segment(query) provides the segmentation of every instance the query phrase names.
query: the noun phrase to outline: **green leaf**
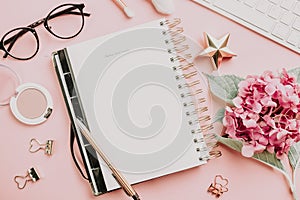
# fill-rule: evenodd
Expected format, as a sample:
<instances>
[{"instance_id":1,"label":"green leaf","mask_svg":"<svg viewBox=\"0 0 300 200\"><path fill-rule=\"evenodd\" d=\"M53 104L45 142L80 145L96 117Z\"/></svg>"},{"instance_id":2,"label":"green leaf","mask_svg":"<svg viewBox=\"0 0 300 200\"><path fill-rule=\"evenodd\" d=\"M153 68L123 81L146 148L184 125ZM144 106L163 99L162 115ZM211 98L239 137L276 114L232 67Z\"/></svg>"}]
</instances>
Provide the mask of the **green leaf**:
<instances>
[{"instance_id":1,"label":"green leaf","mask_svg":"<svg viewBox=\"0 0 300 200\"><path fill-rule=\"evenodd\" d=\"M221 124L225 114L225 108L220 108L222 109L219 109L214 117L213 122L213 123L217 122L221 122Z\"/></svg>"},{"instance_id":2,"label":"green leaf","mask_svg":"<svg viewBox=\"0 0 300 200\"><path fill-rule=\"evenodd\" d=\"M293 182L291 178L286 171L283 165L279 159L277 159L275 154L272 154L267 151L263 151L265 152L259 153L254 155L253 158L271 167L272 167L280 172L284 175L288 182L294 198L295 200L297 199L296 192L295 184ZM240 141L228 138L225 138L217 135L217 138L219 142L227 146L232 149L237 150L235 151L241 152L243 144ZM295 163L291 165L297 166L297 162L294 162L298 159L299 162L299 150L297 154L290 152L294 155L293 159L294 159L293 163ZM293 146L293 148L300 150L300 141L299 143L298 141L297 146ZM294 181L295 179L295 171L293 171L294 177Z\"/></svg>"},{"instance_id":3,"label":"green leaf","mask_svg":"<svg viewBox=\"0 0 300 200\"><path fill-rule=\"evenodd\" d=\"M288 153L288 158L290 165L291 166L293 170L292 173L293 178L290 182L289 180L290 187L292 191L294 199L295 200L297 200L296 187L295 188L296 175L296 171L298 167L299 169L300 150L300 142L293 144L290 148L289 152ZM292 181L293 179L293 183Z\"/></svg>"},{"instance_id":4,"label":"green leaf","mask_svg":"<svg viewBox=\"0 0 300 200\"><path fill-rule=\"evenodd\" d=\"M211 91L214 95L228 103L232 104L232 99L233 99L237 96L238 90L238 85L240 81L244 80L244 79L234 75L215 76L213 75L206 74L207 78L208 78L209 86Z\"/></svg>"},{"instance_id":5,"label":"green leaf","mask_svg":"<svg viewBox=\"0 0 300 200\"><path fill-rule=\"evenodd\" d=\"M289 75L294 76L296 79L298 84L299 82L300 84L300 67L296 68L295 68L287 71Z\"/></svg>"},{"instance_id":6,"label":"green leaf","mask_svg":"<svg viewBox=\"0 0 300 200\"><path fill-rule=\"evenodd\" d=\"M298 163L300 158L300 142L299 142L295 144L291 146L291 147L288 153L288 158L291 165L294 171L296 167L297 168Z\"/></svg>"},{"instance_id":7,"label":"green leaf","mask_svg":"<svg viewBox=\"0 0 300 200\"><path fill-rule=\"evenodd\" d=\"M243 146L241 141L236 140L228 138L220 137L222 136L217 136L218 141L223 144L227 146L236 151L241 152L242 146Z\"/></svg>"},{"instance_id":8,"label":"green leaf","mask_svg":"<svg viewBox=\"0 0 300 200\"><path fill-rule=\"evenodd\" d=\"M263 151L265 152L255 154L252 158L253 158L261 162L279 170L285 173L285 171L284 167L279 159L277 159L275 154L272 154L266 151ZM219 142L239 152L241 152L242 146L242 142L234 139L226 138L219 136L217 136Z\"/></svg>"},{"instance_id":9,"label":"green leaf","mask_svg":"<svg viewBox=\"0 0 300 200\"><path fill-rule=\"evenodd\" d=\"M272 154L268 152L268 151L264 151L264 152L253 155L255 156L252 157L272 167L278 168L279 169L283 171L284 173L285 171L284 167L283 165L279 159L278 160L275 154Z\"/></svg>"}]
</instances>

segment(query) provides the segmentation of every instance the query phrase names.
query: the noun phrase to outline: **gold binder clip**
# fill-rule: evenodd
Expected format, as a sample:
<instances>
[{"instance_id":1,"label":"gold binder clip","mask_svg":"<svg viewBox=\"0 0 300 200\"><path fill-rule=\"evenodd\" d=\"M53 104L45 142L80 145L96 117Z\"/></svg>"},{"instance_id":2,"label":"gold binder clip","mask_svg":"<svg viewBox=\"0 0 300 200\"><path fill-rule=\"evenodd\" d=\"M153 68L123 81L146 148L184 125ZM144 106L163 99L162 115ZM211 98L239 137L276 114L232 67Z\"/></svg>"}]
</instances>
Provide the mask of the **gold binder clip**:
<instances>
[{"instance_id":1,"label":"gold binder clip","mask_svg":"<svg viewBox=\"0 0 300 200\"><path fill-rule=\"evenodd\" d=\"M34 138L30 140L30 143L29 152L34 153L42 149L44 149L44 153L49 156L52 155L53 145L54 141L52 140L47 140L45 144L41 144L37 139Z\"/></svg>"},{"instance_id":2,"label":"gold binder clip","mask_svg":"<svg viewBox=\"0 0 300 200\"><path fill-rule=\"evenodd\" d=\"M31 181L32 182L37 182L40 178L36 170L34 169L36 168L31 168L26 172L28 173L24 176L19 176L19 175L14 177L14 181L16 182L18 188L21 189L25 188L25 187L27 183L27 182Z\"/></svg>"},{"instance_id":3,"label":"gold binder clip","mask_svg":"<svg viewBox=\"0 0 300 200\"><path fill-rule=\"evenodd\" d=\"M228 179L224 178L220 175L216 175L214 179L214 182L208 187L207 192L212 193L210 194L215 195L216 198L219 198L223 193L228 191L228 188L226 187L228 184Z\"/></svg>"}]
</instances>

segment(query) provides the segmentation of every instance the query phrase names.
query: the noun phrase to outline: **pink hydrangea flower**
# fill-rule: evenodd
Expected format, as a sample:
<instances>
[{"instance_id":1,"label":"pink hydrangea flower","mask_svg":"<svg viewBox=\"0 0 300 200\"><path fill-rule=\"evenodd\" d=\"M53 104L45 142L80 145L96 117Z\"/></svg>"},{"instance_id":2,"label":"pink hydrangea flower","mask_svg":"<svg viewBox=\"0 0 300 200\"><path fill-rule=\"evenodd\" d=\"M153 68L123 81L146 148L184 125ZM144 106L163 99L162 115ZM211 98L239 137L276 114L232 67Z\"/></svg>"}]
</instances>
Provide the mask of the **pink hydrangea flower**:
<instances>
[{"instance_id":1,"label":"pink hydrangea flower","mask_svg":"<svg viewBox=\"0 0 300 200\"><path fill-rule=\"evenodd\" d=\"M234 106L226 106L225 113L223 120L223 124L226 128L225 133L231 138L239 140L243 142L242 153L245 156L250 157L257 153L265 151L276 154L279 159L288 152L293 143L300 141L300 113L300 103L299 99L300 95L300 88L295 78L289 75L284 68L283 71L278 77L269 71L264 72L261 76L247 76L247 78L239 83L238 96L232 100Z\"/></svg>"}]
</instances>

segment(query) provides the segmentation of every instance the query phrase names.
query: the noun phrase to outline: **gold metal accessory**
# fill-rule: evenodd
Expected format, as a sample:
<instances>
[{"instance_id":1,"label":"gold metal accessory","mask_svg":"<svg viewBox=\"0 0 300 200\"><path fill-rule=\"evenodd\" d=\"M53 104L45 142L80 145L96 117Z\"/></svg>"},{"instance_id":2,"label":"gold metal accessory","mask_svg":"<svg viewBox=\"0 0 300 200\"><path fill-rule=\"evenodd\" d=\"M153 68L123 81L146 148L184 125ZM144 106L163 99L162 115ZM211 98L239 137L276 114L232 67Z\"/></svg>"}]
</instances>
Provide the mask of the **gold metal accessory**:
<instances>
[{"instance_id":1,"label":"gold metal accessory","mask_svg":"<svg viewBox=\"0 0 300 200\"><path fill-rule=\"evenodd\" d=\"M219 67L224 57L225 58L230 58L234 56L236 56L236 54L230 50L227 46L230 34L227 34L220 39L218 40L206 33L204 33L206 47L200 54L200 56L206 56L210 58L213 64L214 70L218 70Z\"/></svg>"},{"instance_id":2,"label":"gold metal accessory","mask_svg":"<svg viewBox=\"0 0 300 200\"><path fill-rule=\"evenodd\" d=\"M44 153L49 156L53 155L52 154L53 146L54 141L52 140L47 140L45 144L41 144L37 139L34 138L30 140L30 143L29 152L34 153L42 149L44 149Z\"/></svg>"},{"instance_id":3,"label":"gold metal accessory","mask_svg":"<svg viewBox=\"0 0 300 200\"><path fill-rule=\"evenodd\" d=\"M220 175L216 175L214 179L214 181L208 188L207 192L211 193L213 195L217 198L219 198L223 193L228 191L227 184L228 186L228 179L224 178Z\"/></svg>"},{"instance_id":4,"label":"gold metal accessory","mask_svg":"<svg viewBox=\"0 0 300 200\"><path fill-rule=\"evenodd\" d=\"M26 175L25 176L21 176L19 175L14 177L14 181L16 182L18 188L20 189L24 189L27 183L27 182L31 181L32 182L37 182L40 178L36 170L33 167L28 170Z\"/></svg>"}]
</instances>

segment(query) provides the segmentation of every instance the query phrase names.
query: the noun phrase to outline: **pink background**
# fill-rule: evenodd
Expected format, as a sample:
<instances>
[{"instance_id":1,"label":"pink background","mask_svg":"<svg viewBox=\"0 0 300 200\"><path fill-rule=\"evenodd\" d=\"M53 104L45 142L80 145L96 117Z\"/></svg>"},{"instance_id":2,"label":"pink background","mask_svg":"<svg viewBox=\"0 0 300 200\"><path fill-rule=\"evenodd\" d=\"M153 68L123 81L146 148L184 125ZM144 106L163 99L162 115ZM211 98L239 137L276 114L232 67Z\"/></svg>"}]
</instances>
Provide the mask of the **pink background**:
<instances>
[{"instance_id":1,"label":"pink background","mask_svg":"<svg viewBox=\"0 0 300 200\"><path fill-rule=\"evenodd\" d=\"M46 87L52 95L54 103L54 111L48 121L38 126L30 126L22 124L15 119L11 113L8 106L0 108L0 133L1 137L0 148L0 199L45 199L71 199L78 200L87 199L112 200L129 199L121 189L95 198L91 193L89 184L81 178L72 160L69 148L69 122L66 109L51 61L51 52L72 44L156 19L164 16L157 13L148 0L127 0L127 5L137 13L133 19L127 19L111 0L86 0L84 10L91 13L91 17L87 18L84 29L80 35L70 40L59 40L51 35L41 26L36 29L40 38L41 46L38 55L29 61L18 61L10 58L6 59L1 58L1 63L12 67L20 76L23 82L31 82L38 83ZM259 199L287 200L292 199L287 183L282 175L272 169L253 160L243 158L240 154L222 146L218 148L224 153L221 158L211 161L206 165L135 185L135 188L144 200L163 199L179 200L186 199L191 200L216 199L206 192L215 175L220 174L229 179L229 191L219 198L225 200L233 200L242 199L246 200ZM224 61L220 69L221 74L229 73L244 76L250 74L259 73L267 69L277 70L283 67L292 68L300 63L299 55L211 11L188 0L175 0L176 12L169 17L182 17L184 32L203 45L203 32L207 32L218 38L229 32L231 36L229 42L230 49L237 53L237 57ZM31 0L23 1L12 0L3 1L0 14L1 21L0 32L1 36L13 28L27 25L45 16L53 8L65 2L58 0L45 1ZM13 180L13 176L23 174L31 167L36 167L42 179L35 184L29 183L25 189L19 190ZM47 157L41 152L33 154L28 152L30 138L36 138L42 142L51 139L55 140L53 157ZM300 198L300 183L297 184L298 195ZM209 61L203 68L211 68ZM299 181L299 174L296 181ZM83 2L75 0L73 2Z\"/></svg>"}]
</instances>

